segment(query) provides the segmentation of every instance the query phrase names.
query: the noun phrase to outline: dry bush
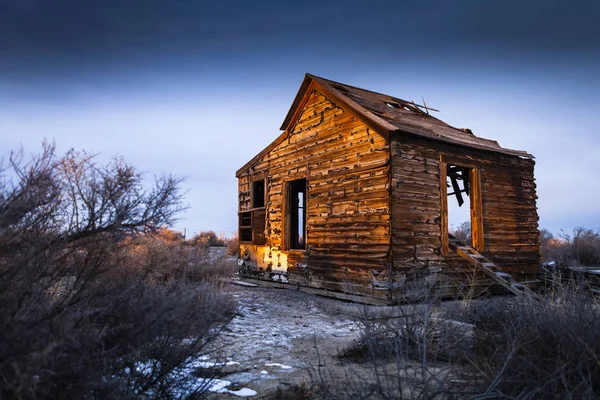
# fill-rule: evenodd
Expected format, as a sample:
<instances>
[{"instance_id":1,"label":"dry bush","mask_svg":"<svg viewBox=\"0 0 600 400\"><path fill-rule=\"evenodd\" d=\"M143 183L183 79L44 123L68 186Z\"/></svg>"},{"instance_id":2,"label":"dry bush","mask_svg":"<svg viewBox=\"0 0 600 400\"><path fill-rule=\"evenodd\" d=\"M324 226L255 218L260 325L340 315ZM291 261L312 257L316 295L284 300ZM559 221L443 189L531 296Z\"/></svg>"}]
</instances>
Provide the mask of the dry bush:
<instances>
[{"instance_id":1,"label":"dry bush","mask_svg":"<svg viewBox=\"0 0 600 400\"><path fill-rule=\"evenodd\" d=\"M471 225L470 221L464 221L457 226L450 229L449 233L464 243L468 244L471 243Z\"/></svg>"},{"instance_id":2,"label":"dry bush","mask_svg":"<svg viewBox=\"0 0 600 400\"><path fill-rule=\"evenodd\" d=\"M546 230L542 230L540 240L542 255L543 259L556 261L559 266L567 267L574 266L600 266L600 232L581 227L576 227L571 235L561 232L558 238L554 238L551 233Z\"/></svg>"},{"instance_id":3,"label":"dry bush","mask_svg":"<svg viewBox=\"0 0 600 400\"><path fill-rule=\"evenodd\" d=\"M539 232L540 249L541 261L546 261L550 259L550 248L554 245L555 239L553 235L549 230L545 229L541 229Z\"/></svg>"},{"instance_id":4,"label":"dry bush","mask_svg":"<svg viewBox=\"0 0 600 400\"><path fill-rule=\"evenodd\" d=\"M129 264L131 252L138 251L136 240L170 222L180 207L179 180L168 176L158 178L152 189L142 187L140 174L119 159L104 166L98 165L90 154L71 152L61 158L55 156L53 146L44 145L42 154L25 163L21 153L11 156L8 167L0 172L0 327L0 398L28 399L115 398L180 398L200 395L207 390L208 381L195 378L192 373L195 359L204 353L207 344L226 326L234 310L233 302L207 279L185 280L179 272L166 272L176 251L170 247L157 247L148 263ZM163 238L157 240L162 244L179 243ZM156 275L147 272L155 269L162 271Z\"/></svg>"},{"instance_id":5,"label":"dry bush","mask_svg":"<svg viewBox=\"0 0 600 400\"><path fill-rule=\"evenodd\" d=\"M462 301L437 307L431 299L423 304L397 306L386 312L374 314L364 313L358 321L362 328L360 338L348 348L342 350L339 356L350 372L352 362L367 366L371 374L347 372L343 377L333 375L325 368L315 366L311 372L319 398L393 398L480 399L499 398L522 399L553 398L592 399L600 397L600 303L585 290L581 282L571 281L567 285L556 283L560 289L541 299L519 298L495 298L473 301L467 308Z\"/></svg>"},{"instance_id":6,"label":"dry bush","mask_svg":"<svg viewBox=\"0 0 600 400\"><path fill-rule=\"evenodd\" d=\"M219 247L225 247L226 243L224 239L218 237L215 232L211 230L212 231L203 231L195 235L188 239L188 243L192 246L202 247L206 246Z\"/></svg>"},{"instance_id":7,"label":"dry bush","mask_svg":"<svg viewBox=\"0 0 600 400\"><path fill-rule=\"evenodd\" d=\"M223 256L215 255L210 251L210 247L202 247L188 246L184 241L168 241L159 236L147 234L132 238L129 243L118 256L124 259L123 264L143 275L151 282L168 282L174 280L183 280L189 282L216 282L221 278L229 277L235 273L236 269L235 262L227 259Z\"/></svg>"},{"instance_id":8,"label":"dry bush","mask_svg":"<svg viewBox=\"0 0 600 400\"><path fill-rule=\"evenodd\" d=\"M309 371L313 380L315 397L331 399L367 398L390 399L417 399L440 398L453 391L457 394L467 391L455 382L459 378L452 363L460 363L464 354L470 350L469 338L471 325L451 320L436 312L438 300L435 296L429 296L420 304L407 304L381 309L370 307L362 307L360 316L356 321L361 330L360 338L346 348L341 350L337 357L346 365L346 370L341 376L320 363ZM355 371L351 366L351 362L360 363L363 367ZM422 293L433 293L424 287Z\"/></svg>"},{"instance_id":9,"label":"dry bush","mask_svg":"<svg viewBox=\"0 0 600 400\"><path fill-rule=\"evenodd\" d=\"M227 246L226 255L229 256L238 256L239 250L239 238L237 235L227 239Z\"/></svg>"},{"instance_id":10,"label":"dry bush","mask_svg":"<svg viewBox=\"0 0 600 400\"><path fill-rule=\"evenodd\" d=\"M600 385L597 378L600 374L600 339L597 334L600 330L600 304L586 293L577 282L571 282L553 295L537 301L530 299L495 299L480 307L474 307L467 316L475 326L475 340L473 364L477 372L484 377L485 383L481 388L483 394L513 398L597 398L600 394Z\"/></svg>"}]
</instances>

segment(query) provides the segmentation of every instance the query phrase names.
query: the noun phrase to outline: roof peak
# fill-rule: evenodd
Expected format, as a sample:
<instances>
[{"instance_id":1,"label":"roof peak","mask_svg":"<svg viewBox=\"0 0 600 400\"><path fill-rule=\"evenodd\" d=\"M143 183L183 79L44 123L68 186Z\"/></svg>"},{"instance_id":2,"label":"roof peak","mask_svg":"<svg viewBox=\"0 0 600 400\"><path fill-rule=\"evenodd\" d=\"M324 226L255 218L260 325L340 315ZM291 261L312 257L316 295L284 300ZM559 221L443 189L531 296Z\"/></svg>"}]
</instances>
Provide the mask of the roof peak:
<instances>
[{"instance_id":1,"label":"roof peak","mask_svg":"<svg viewBox=\"0 0 600 400\"><path fill-rule=\"evenodd\" d=\"M523 151L513 150L501 147L496 141L475 136L470 129L462 129L456 128L422 110L424 106L385 94L327 79L306 72L302 84L280 129L286 131L293 127L298 116L297 114L310 88L317 89L327 96L340 103L381 134L388 135L392 132L406 133L430 139L487 151L497 152L527 158L534 158L529 154Z\"/></svg>"}]
</instances>

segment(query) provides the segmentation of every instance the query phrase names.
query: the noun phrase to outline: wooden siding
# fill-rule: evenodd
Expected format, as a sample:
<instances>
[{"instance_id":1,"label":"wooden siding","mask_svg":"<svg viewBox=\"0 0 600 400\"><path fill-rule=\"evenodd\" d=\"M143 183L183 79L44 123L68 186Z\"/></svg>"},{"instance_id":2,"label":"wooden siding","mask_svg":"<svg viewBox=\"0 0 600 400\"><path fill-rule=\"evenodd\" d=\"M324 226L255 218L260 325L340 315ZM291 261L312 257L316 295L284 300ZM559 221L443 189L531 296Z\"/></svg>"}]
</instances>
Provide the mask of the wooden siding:
<instances>
[{"instance_id":1,"label":"wooden siding","mask_svg":"<svg viewBox=\"0 0 600 400\"><path fill-rule=\"evenodd\" d=\"M430 268L432 264L441 266L441 275L447 275L448 286L459 289L460 283L469 272L470 266L454 255L444 256L442 240L443 211L441 180L446 175L440 168L440 162L468 166L476 168L480 186L475 189L481 192L482 221L477 221L483 228L483 254L520 280L533 280L539 264L538 220L534 176L534 160L459 147L394 133L391 138L392 164L392 243L393 263L397 274L414 274L416 269ZM463 276L454 280L453 275Z\"/></svg>"},{"instance_id":2,"label":"wooden siding","mask_svg":"<svg viewBox=\"0 0 600 400\"><path fill-rule=\"evenodd\" d=\"M312 90L286 140L274 147L239 176L239 212L251 210L251 182L256 176L265 177L266 201L265 246L247 246L253 252L259 267L270 269L277 266L287 270L289 282L323 289L386 296L380 291L375 294L374 287L386 274L390 251L390 151L386 139L365 125L356 115L341 108L317 90ZM284 217L286 181L307 178L306 251L284 251ZM274 253L278 254L277 262L273 261ZM281 265L281 259L286 259L285 265Z\"/></svg>"}]
</instances>

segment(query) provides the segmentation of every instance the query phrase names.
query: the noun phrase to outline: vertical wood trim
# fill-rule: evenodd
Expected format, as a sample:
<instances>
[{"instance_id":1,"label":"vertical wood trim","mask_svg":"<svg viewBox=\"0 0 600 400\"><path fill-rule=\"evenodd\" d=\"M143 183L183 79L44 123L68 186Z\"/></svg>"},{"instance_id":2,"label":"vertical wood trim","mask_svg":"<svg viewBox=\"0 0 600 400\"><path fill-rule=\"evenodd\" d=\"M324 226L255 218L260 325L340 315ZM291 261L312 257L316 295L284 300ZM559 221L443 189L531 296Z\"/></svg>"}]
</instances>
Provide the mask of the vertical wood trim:
<instances>
[{"instance_id":1,"label":"vertical wood trim","mask_svg":"<svg viewBox=\"0 0 600 400\"><path fill-rule=\"evenodd\" d=\"M448 216L447 183L447 163L443 162L440 155L440 198L441 206L440 204L441 214L441 256L448 256L449 249L448 242Z\"/></svg>"},{"instance_id":2,"label":"vertical wood trim","mask_svg":"<svg viewBox=\"0 0 600 400\"><path fill-rule=\"evenodd\" d=\"M282 201L282 250L289 250L290 246L290 234L288 231L290 224L289 206L290 192L290 181L283 181L282 184L283 185L282 192L283 196Z\"/></svg>"},{"instance_id":3,"label":"vertical wood trim","mask_svg":"<svg viewBox=\"0 0 600 400\"><path fill-rule=\"evenodd\" d=\"M472 245L477 251L482 252L484 251L484 237L483 218L482 205L481 182L480 168L474 168L470 170L471 200L471 219Z\"/></svg>"},{"instance_id":4,"label":"vertical wood trim","mask_svg":"<svg viewBox=\"0 0 600 400\"><path fill-rule=\"evenodd\" d=\"M393 261L394 246L393 233L393 226L394 214L393 210L394 198L394 190L397 190L394 184L393 162L396 155L393 151L393 147L398 146L397 138L391 137L388 143L389 156L388 175L388 201L389 218L388 227L388 235L389 239L388 244L389 245L388 250L387 258L388 262L388 266L393 269L394 268Z\"/></svg>"},{"instance_id":5,"label":"vertical wood trim","mask_svg":"<svg viewBox=\"0 0 600 400\"><path fill-rule=\"evenodd\" d=\"M305 179L305 183L304 204L304 235L305 251L309 250L308 238L309 226L308 212L309 208L309 193L308 195L310 185L309 181L309 177L310 173L307 164L307 171Z\"/></svg>"}]
</instances>

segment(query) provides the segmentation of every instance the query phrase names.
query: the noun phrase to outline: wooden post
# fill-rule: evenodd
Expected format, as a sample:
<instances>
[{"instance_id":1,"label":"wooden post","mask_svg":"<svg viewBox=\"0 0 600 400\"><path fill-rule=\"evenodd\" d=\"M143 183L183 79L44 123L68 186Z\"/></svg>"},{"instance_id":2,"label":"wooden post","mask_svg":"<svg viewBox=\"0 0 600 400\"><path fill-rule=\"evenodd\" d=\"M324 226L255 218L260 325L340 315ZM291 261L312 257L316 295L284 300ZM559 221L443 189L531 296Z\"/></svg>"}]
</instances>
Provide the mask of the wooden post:
<instances>
[{"instance_id":1,"label":"wooden post","mask_svg":"<svg viewBox=\"0 0 600 400\"><path fill-rule=\"evenodd\" d=\"M447 163L442 162L440 155L440 195L441 223L441 256L448 256L448 220L447 187Z\"/></svg>"},{"instance_id":2,"label":"wooden post","mask_svg":"<svg viewBox=\"0 0 600 400\"><path fill-rule=\"evenodd\" d=\"M484 240L483 217L482 205L481 182L481 176L479 168L474 168L470 170L469 178L471 187L471 228L472 246L479 252L484 252Z\"/></svg>"}]
</instances>

